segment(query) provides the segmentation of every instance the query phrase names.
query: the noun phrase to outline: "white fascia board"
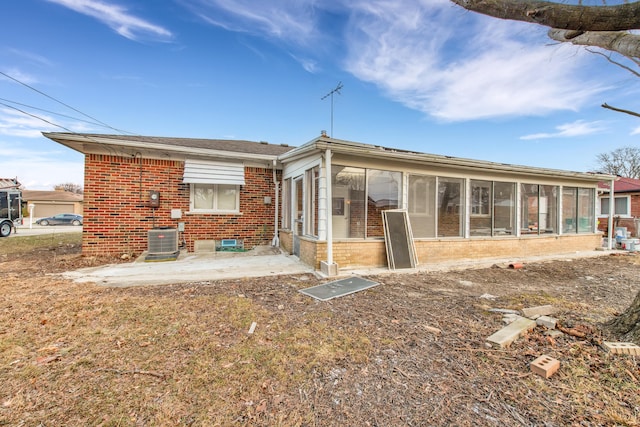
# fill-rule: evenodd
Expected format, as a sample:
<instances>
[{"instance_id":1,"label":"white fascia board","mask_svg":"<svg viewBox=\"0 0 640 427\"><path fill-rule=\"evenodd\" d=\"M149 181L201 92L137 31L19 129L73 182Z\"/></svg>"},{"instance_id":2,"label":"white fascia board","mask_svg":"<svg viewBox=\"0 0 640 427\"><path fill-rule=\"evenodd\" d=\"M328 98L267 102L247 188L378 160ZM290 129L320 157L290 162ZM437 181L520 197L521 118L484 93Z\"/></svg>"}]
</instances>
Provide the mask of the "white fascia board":
<instances>
[{"instance_id":1,"label":"white fascia board","mask_svg":"<svg viewBox=\"0 0 640 427\"><path fill-rule=\"evenodd\" d=\"M326 137L316 139L280 156L279 159L285 163L315 151L323 151L330 148L333 152L361 156L392 159L413 163L422 164L428 163L446 166L453 166L466 169L505 172L522 175L544 176L570 178L586 181L596 182L609 181L615 177L611 175L560 170L508 164L438 155L415 152L410 152L403 150L393 151L393 149L373 145L333 139Z\"/></svg>"}]
</instances>

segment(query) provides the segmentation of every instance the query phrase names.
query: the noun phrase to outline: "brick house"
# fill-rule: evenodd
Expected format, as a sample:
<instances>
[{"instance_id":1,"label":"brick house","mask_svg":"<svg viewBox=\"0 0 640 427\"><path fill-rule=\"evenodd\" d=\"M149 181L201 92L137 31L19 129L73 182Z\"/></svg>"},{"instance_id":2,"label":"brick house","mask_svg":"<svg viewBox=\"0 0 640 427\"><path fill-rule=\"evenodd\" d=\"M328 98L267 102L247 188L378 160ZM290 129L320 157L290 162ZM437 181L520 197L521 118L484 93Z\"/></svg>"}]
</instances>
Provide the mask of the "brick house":
<instances>
[{"instance_id":1,"label":"brick house","mask_svg":"<svg viewBox=\"0 0 640 427\"><path fill-rule=\"evenodd\" d=\"M57 133L45 133L48 138L85 154L83 253L140 253L147 248L148 231L160 227L183 227L181 238L188 251L212 250L211 242L242 238L245 247L272 243L299 257L301 261L333 275L340 268L386 266L387 260L382 212L399 209L407 214L419 264L481 258L538 256L592 250L602 244L602 234L596 227L597 182L614 180L613 176L511 165L413 152L330 138L324 134L297 148L256 142ZM149 196L160 195L156 206Z\"/></svg>"},{"instance_id":2,"label":"brick house","mask_svg":"<svg viewBox=\"0 0 640 427\"><path fill-rule=\"evenodd\" d=\"M281 171L277 158L292 147L259 142L135 136L56 133L45 133L45 137L85 154L83 254L139 254L147 249L149 230L162 227L181 228L180 242L189 251L214 249L215 242L232 239L241 241L246 248L271 243L276 233L276 214L279 201L278 183Z\"/></svg>"},{"instance_id":3,"label":"brick house","mask_svg":"<svg viewBox=\"0 0 640 427\"><path fill-rule=\"evenodd\" d=\"M638 223L640 220L640 179L618 177L614 182L614 204L613 227L626 227L633 237L640 237ZM599 184L598 205L598 229L606 234L608 228L610 192L610 184L603 182Z\"/></svg>"}]
</instances>

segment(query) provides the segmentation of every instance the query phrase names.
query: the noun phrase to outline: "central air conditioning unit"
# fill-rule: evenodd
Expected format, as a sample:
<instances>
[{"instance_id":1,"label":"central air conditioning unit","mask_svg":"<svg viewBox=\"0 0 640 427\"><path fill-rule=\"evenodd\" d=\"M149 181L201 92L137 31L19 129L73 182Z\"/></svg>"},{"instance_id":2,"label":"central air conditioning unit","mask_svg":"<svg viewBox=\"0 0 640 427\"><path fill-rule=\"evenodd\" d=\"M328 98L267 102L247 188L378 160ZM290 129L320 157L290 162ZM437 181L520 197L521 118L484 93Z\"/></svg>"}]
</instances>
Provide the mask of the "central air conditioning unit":
<instances>
[{"instance_id":1,"label":"central air conditioning unit","mask_svg":"<svg viewBox=\"0 0 640 427\"><path fill-rule=\"evenodd\" d=\"M144 261L161 261L176 260L179 254L178 243L178 230L175 228L156 228L148 231L148 250Z\"/></svg>"}]
</instances>

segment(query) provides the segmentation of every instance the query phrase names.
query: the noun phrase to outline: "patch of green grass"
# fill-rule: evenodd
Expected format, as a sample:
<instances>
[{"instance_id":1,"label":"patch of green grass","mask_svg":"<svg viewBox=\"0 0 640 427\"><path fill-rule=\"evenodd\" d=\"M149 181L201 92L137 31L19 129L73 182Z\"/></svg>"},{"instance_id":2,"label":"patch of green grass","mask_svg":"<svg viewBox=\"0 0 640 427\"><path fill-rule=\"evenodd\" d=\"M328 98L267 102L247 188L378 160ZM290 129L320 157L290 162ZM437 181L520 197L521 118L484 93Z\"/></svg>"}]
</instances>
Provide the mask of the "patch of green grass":
<instances>
[{"instance_id":1,"label":"patch of green grass","mask_svg":"<svg viewBox=\"0 0 640 427\"><path fill-rule=\"evenodd\" d=\"M34 250L45 250L66 245L80 245L82 241L82 232L74 232L70 233L55 233L33 236L21 236L17 235L9 238L0 238L0 255L17 255L27 253Z\"/></svg>"}]
</instances>

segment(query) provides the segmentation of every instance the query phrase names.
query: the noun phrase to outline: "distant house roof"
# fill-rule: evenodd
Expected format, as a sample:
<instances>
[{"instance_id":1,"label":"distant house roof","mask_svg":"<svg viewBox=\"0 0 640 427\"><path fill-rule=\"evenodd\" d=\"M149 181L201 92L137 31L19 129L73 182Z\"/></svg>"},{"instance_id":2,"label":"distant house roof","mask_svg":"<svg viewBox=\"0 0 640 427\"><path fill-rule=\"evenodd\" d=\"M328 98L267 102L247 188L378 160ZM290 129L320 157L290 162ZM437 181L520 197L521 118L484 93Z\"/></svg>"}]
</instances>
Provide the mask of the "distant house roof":
<instances>
[{"instance_id":1,"label":"distant house roof","mask_svg":"<svg viewBox=\"0 0 640 427\"><path fill-rule=\"evenodd\" d=\"M614 193L623 193L640 192L640 179L628 178L620 177L614 181ZM599 188L609 190L609 182L602 182L599 184Z\"/></svg>"},{"instance_id":2,"label":"distant house roof","mask_svg":"<svg viewBox=\"0 0 640 427\"><path fill-rule=\"evenodd\" d=\"M66 191L50 191L28 190L22 190L22 199L26 201L42 201L65 202L83 202L83 195Z\"/></svg>"},{"instance_id":3,"label":"distant house roof","mask_svg":"<svg viewBox=\"0 0 640 427\"><path fill-rule=\"evenodd\" d=\"M21 184L18 182L16 178L0 178L0 189L11 189L20 187Z\"/></svg>"},{"instance_id":4,"label":"distant house roof","mask_svg":"<svg viewBox=\"0 0 640 427\"><path fill-rule=\"evenodd\" d=\"M44 136L66 146L84 154L91 153L98 153L135 156L161 152L170 158L184 158L193 156L264 160L275 160L280 155L295 148L284 144L272 144L265 142L257 142L242 140L234 140L162 137L122 135L85 134L73 133L43 133Z\"/></svg>"}]
</instances>

